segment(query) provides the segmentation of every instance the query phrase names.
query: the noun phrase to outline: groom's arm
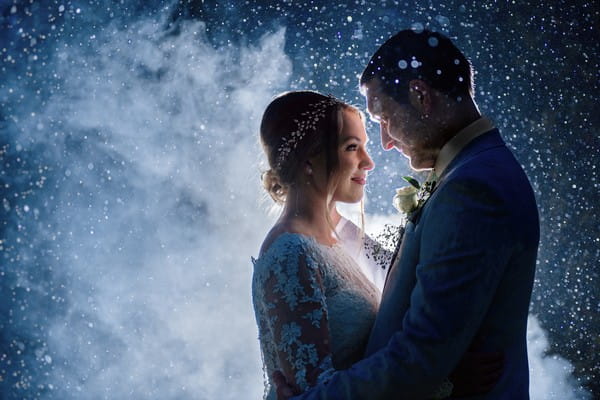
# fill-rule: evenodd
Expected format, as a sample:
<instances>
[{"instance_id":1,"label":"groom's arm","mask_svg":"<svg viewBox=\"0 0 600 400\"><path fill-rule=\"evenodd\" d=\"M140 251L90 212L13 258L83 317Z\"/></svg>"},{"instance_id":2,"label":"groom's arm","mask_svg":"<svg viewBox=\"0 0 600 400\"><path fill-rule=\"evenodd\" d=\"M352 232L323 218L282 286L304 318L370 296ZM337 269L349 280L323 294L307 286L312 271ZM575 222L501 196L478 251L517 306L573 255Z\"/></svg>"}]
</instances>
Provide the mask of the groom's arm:
<instances>
[{"instance_id":1,"label":"groom's arm","mask_svg":"<svg viewBox=\"0 0 600 400\"><path fill-rule=\"evenodd\" d=\"M512 252L512 240L509 228L508 205L485 180L463 179L449 182L438 190L435 201L428 204L427 216L423 215L423 230L419 264L416 269L417 281L411 296L411 305L403 320L402 329L393 335L387 346L347 370L336 372L328 383L320 385L294 399L374 399L401 396L408 398L426 398L453 369L475 335L488 309Z\"/></svg>"}]
</instances>

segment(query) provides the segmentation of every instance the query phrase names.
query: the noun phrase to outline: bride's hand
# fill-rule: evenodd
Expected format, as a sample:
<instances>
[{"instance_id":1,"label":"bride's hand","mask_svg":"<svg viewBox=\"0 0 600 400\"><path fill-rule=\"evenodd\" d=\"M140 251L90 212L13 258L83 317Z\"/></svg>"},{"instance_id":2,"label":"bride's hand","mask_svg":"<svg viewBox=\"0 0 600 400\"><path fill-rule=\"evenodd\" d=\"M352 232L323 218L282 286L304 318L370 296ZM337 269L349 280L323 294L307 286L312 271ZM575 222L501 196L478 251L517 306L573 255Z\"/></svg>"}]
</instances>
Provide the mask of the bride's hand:
<instances>
[{"instance_id":1,"label":"bride's hand","mask_svg":"<svg viewBox=\"0 0 600 400\"><path fill-rule=\"evenodd\" d=\"M275 371L272 376L272 378L276 388L277 400L286 400L291 397L298 393L294 393L293 389L287 382L285 377L281 371Z\"/></svg>"},{"instance_id":2,"label":"bride's hand","mask_svg":"<svg viewBox=\"0 0 600 400\"><path fill-rule=\"evenodd\" d=\"M453 385L452 397L466 397L489 392L495 386L502 374L504 369L504 356L502 352L486 352L476 351L469 349L463 356L456 368L450 375L449 378Z\"/></svg>"}]
</instances>

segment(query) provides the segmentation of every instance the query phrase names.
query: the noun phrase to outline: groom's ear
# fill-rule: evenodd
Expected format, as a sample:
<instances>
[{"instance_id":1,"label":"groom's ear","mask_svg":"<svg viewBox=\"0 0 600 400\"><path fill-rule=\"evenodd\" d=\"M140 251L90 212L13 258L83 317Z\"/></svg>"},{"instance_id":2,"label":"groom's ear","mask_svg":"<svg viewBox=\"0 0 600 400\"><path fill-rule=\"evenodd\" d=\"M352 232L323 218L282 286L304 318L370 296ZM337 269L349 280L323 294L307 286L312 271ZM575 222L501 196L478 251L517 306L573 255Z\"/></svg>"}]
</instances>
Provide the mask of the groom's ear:
<instances>
[{"instance_id":1,"label":"groom's ear","mask_svg":"<svg viewBox=\"0 0 600 400\"><path fill-rule=\"evenodd\" d=\"M428 115L431 113L432 99L432 95L433 95L431 87L423 81L418 79L414 79L409 82L409 100L411 105L422 115Z\"/></svg>"},{"instance_id":2,"label":"groom's ear","mask_svg":"<svg viewBox=\"0 0 600 400\"><path fill-rule=\"evenodd\" d=\"M307 159L305 166L305 170L306 174L311 175L313 174L312 163L308 160Z\"/></svg>"}]
</instances>

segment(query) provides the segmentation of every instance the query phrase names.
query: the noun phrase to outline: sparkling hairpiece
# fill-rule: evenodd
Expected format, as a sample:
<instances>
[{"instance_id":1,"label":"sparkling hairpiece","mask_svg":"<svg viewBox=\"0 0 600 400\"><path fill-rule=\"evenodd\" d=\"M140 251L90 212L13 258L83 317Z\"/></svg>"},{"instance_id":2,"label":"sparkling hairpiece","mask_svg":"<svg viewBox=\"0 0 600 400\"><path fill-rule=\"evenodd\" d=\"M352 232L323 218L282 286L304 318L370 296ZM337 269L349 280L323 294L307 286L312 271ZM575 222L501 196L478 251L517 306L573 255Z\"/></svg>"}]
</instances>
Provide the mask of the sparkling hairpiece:
<instances>
[{"instance_id":1,"label":"sparkling hairpiece","mask_svg":"<svg viewBox=\"0 0 600 400\"><path fill-rule=\"evenodd\" d=\"M298 125L296 129L290 133L289 137L284 137L281 144L277 150L278 155L276 161L276 169L280 170L285 160L296 147L306 134L309 129L312 130L316 129L317 122L325 116L327 108L341 103L334 97L328 94L327 98L311 104L309 106L309 110L305 111L300 114L299 119L294 119L294 122Z\"/></svg>"}]
</instances>

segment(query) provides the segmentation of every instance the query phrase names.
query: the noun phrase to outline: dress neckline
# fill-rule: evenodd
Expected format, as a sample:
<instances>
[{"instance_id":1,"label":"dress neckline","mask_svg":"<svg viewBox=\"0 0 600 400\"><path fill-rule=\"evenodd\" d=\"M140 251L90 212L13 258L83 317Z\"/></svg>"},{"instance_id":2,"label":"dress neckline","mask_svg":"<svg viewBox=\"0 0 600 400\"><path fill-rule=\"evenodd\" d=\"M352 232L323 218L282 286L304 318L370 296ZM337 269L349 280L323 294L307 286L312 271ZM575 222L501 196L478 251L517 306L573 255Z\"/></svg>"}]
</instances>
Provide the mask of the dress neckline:
<instances>
[{"instance_id":1,"label":"dress neckline","mask_svg":"<svg viewBox=\"0 0 600 400\"><path fill-rule=\"evenodd\" d=\"M309 242L314 245L322 249L331 250L335 250L341 247L341 243L342 242L338 241L332 245L329 245L318 242L314 237L305 234L294 232L286 232L281 233L274 239L266 250L255 259L252 257L253 261L257 261L261 258L264 257L269 253L276 243L286 237L292 236L293 237L298 237L303 240Z\"/></svg>"}]
</instances>

